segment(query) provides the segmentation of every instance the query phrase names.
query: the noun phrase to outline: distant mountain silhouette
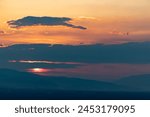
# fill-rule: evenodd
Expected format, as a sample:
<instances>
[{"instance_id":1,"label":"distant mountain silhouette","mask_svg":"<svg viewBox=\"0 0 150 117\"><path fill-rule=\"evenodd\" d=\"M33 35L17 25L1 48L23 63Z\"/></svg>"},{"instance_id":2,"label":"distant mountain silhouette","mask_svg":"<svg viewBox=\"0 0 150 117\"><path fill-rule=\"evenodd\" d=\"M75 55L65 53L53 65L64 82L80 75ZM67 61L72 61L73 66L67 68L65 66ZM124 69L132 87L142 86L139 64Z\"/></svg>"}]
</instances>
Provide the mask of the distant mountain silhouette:
<instances>
[{"instance_id":1,"label":"distant mountain silhouette","mask_svg":"<svg viewBox=\"0 0 150 117\"><path fill-rule=\"evenodd\" d=\"M18 89L24 89L49 90L61 90L86 91L116 91L125 90L124 87L110 83L100 81L88 80L81 79L77 78L56 77L53 77L41 76L29 73L23 72L19 72L14 70L4 69L0 69L0 86L1 88Z\"/></svg>"},{"instance_id":2,"label":"distant mountain silhouette","mask_svg":"<svg viewBox=\"0 0 150 117\"><path fill-rule=\"evenodd\" d=\"M136 90L139 91L150 91L150 74L146 74L142 75L139 75L131 76L120 79L114 82L120 85L123 85L129 87L138 89Z\"/></svg>"},{"instance_id":3,"label":"distant mountain silhouette","mask_svg":"<svg viewBox=\"0 0 150 117\"><path fill-rule=\"evenodd\" d=\"M63 100L70 99L85 99L103 99L107 100L111 99L116 100L123 99L123 100L127 99L131 100L132 99L150 99L150 93L148 92L143 92L141 91L137 92L131 89L135 89L133 88L129 88L122 86L121 80L114 83L103 82L101 81L87 80L76 78L56 77L51 77L41 76L29 73L16 71L15 70L5 69L0 69L0 99L5 99L5 100L9 99L14 100L19 100L21 99L26 100L26 99L33 100L38 99L36 100L51 99L65 99ZM118 85L114 84L116 83L120 84Z\"/></svg>"}]
</instances>

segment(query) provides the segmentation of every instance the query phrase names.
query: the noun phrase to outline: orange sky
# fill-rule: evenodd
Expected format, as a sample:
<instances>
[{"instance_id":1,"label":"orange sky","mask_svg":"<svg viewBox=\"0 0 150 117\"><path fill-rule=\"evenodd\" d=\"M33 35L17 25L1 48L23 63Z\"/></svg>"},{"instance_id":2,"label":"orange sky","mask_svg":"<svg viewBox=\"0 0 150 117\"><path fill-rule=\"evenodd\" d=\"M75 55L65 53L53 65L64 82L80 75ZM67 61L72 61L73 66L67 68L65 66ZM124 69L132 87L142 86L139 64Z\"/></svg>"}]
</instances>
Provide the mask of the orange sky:
<instances>
[{"instance_id":1,"label":"orange sky","mask_svg":"<svg viewBox=\"0 0 150 117\"><path fill-rule=\"evenodd\" d=\"M0 3L1 12L0 25L0 37L1 43L7 44L24 43L59 43L63 44L98 43L121 43L133 41L149 41L150 29L150 13L149 15L150 7L150 0L128 0L124 1L120 0L1 0ZM33 26L23 27L19 29L10 28L6 22L12 20L16 20L27 16L40 16L63 17L68 17L74 19L70 22L73 24L82 26L87 27L87 30L83 30L62 26Z\"/></svg>"}]
</instances>

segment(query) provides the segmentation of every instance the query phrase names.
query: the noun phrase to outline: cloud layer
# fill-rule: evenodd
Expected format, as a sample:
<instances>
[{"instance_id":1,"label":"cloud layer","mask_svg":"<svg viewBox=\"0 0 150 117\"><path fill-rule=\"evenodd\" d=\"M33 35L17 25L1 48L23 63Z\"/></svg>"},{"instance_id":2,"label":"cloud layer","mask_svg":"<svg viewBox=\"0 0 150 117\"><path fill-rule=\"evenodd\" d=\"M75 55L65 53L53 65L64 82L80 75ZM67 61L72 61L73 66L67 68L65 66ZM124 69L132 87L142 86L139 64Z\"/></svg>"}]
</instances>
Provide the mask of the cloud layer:
<instances>
[{"instance_id":1,"label":"cloud layer","mask_svg":"<svg viewBox=\"0 0 150 117\"><path fill-rule=\"evenodd\" d=\"M19 28L25 26L35 26L39 25L48 26L65 26L73 28L76 28L84 30L88 28L82 26L78 26L68 23L68 22L72 20L71 18L63 17L40 17L28 16L26 17L25 17L21 19L16 20L12 20L7 22L10 27L13 28Z\"/></svg>"},{"instance_id":2,"label":"cloud layer","mask_svg":"<svg viewBox=\"0 0 150 117\"><path fill-rule=\"evenodd\" d=\"M52 45L54 46L47 44L25 44L15 45L0 49L0 55L4 56L0 57L0 61L7 60L45 60L49 61L70 62L90 63L96 63L94 64L101 63L115 63L138 64L150 64L150 42L136 42L134 43L117 44L107 45L98 44L92 45L78 45L74 46L70 45Z\"/></svg>"},{"instance_id":3,"label":"cloud layer","mask_svg":"<svg viewBox=\"0 0 150 117\"><path fill-rule=\"evenodd\" d=\"M6 68L20 70L29 70L35 68L41 68L49 71L45 73L42 73L42 75L51 75L75 77L85 78L98 79L105 79L120 78L123 76L127 76L141 74L146 74L150 73L150 42L140 42L138 43L115 44L109 45L104 45L100 44L92 45L78 45L74 46L70 45L58 45L60 44L55 45L43 44L20 44L14 45L7 47L0 48L0 55L4 55L0 57L0 68Z\"/></svg>"}]
</instances>

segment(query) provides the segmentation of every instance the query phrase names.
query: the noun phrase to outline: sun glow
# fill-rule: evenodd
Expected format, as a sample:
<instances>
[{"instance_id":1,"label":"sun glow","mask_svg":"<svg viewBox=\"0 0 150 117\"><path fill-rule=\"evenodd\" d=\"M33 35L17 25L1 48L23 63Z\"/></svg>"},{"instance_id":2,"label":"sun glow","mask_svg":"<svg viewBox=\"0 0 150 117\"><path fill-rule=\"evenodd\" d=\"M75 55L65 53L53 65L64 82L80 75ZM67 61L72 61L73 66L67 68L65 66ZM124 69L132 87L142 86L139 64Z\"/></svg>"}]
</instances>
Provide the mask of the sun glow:
<instances>
[{"instance_id":1,"label":"sun glow","mask_svg":"<svg viewBox=\"0 0 150 117\"><path fill-rule=\"evenodd\" d=\"M33 73L42 73L47 72L47 70L43 68L35 68L28 70Z\"/></svg>"}]
</instances>

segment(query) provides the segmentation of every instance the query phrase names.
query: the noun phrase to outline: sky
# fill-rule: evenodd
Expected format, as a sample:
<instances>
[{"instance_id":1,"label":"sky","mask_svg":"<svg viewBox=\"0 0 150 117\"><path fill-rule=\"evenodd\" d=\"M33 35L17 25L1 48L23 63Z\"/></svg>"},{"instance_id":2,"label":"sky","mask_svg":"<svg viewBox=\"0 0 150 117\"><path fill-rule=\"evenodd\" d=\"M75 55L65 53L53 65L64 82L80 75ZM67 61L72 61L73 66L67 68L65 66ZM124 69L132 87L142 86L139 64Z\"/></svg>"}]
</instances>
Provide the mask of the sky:
<instances>
[{"instance_id":1,"label":"sky","mask_svg":"<svg viewBox=\"0 0 150 117\"><path fill-rule=\"evenodd\" d=\"M149 41L150 31L150 13L149 15L150 7L150 0L124 0L126 1L118 0L37 0L0 0L1 15L0 22L0 43L4 45L14 44L31 43L43 43L50 44L48 43L55 44L82 44L105 43L103 44L121 43L142 41ZM47 21L43 18L48 16L48 23L44 23ZM34 20L29 20L30 17L34 18ZM71 20L65 20L62 18L67 18ZM54 18L58 18L57 23ZM34 22L36 18L39 22ZM20 25L18 22L21 20Z\"/></svg>"},{"instance_id":2,"label":"sky","mask_svg":"<svg viewBox=\"0 0 150 117\"><path fill-rule=\"evenodd\" d=\"M45 75L51 75L95 79L115 79L127 76L143 74L150 74L150 58L149 54L150 40L150 0L0 0L1 15L0 20L0 55L4 55L0 59L1 68L6 68L30 72Z\"/></svg>"}]
</instances>

